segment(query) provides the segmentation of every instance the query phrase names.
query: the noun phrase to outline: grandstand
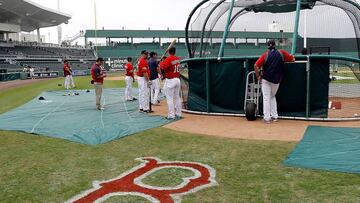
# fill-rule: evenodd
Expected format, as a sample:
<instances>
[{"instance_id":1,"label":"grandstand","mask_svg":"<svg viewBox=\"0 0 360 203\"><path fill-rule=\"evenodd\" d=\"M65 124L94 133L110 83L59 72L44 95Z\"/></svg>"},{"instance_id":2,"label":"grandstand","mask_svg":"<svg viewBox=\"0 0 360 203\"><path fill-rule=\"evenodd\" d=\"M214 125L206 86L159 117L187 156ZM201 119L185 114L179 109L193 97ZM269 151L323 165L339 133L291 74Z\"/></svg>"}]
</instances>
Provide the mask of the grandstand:
<instances>
[{"instance_id":1,"label":"grandstand","mask_svg":"<svg viewBox=\"0 0 360 203\"><path fill-rule=\"evenodd\" d=\"M159 53L163 53L173 39L177 39L177 54L183 58L188 58L188 49L185 42L185 31L175 30L92 30L86 30L85 35L84 34L86 44L92 44L98 52L98 55L104 58L108 61L107 65L109 65L113 68L122 68L121 64L116 63L118 67L114 67L114 60L124 59L130 56L134 58L138 57L141 50L155 51ZM285 42L292 37L292 33L286 32L252 32L238 31L229 33L229 40L225 46L227 52L233 55L258 55L264 51L267 47L265 43L268 39L274 39ZM213 38L207 43L203 44L208 48L205 55L210 56L216 55L221 44L219 40L222 38L223 32L217 31L213 33ZM93 42L98 40L106 41L106 44L93 44ZM193 33L194 39L200 39L200 33ZM200 46L200 43L193 43L192 46ZM285 45L281 48L287 49L285 43L281 43ZM243 41L237 39L247 39ZM140 42L135 42L136 39ZM194 53L198 55L200 53Z\"/></svg>"},{"instance_id":2,"label":"grandstand","mask_svg":"<svg viewBox=\"0 0 360 203\"><path fill-rule=\"evenodd\" d=\"M49 72L56 72L57 76L61 75L63 65L62 62L65 58L71 62L73 70L77 71L88 70L95 59L96 55L93 50L83 47L62 46L55 44L43 43L40 33L40 28L53 27L68 22L71 17L64 13L43 7L30 1L20 0L2 0L0 5L0 73L3 75L0 80L19 79L5 74L23 71L25 67L32 66L40 77L47 77ZM25 41L19 38L12 39L10 36L18 35L17 33L34 31L37 30L37 41Z\"/></svg>"}]
</instances>

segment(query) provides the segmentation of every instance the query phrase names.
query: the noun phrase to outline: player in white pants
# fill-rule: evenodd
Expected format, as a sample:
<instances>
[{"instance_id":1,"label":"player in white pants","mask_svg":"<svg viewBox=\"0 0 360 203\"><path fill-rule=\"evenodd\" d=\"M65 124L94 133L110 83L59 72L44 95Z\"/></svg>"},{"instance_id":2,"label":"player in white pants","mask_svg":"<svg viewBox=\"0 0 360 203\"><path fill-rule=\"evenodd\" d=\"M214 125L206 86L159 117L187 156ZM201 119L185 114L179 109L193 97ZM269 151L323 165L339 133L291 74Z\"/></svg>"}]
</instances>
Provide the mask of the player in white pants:
<instances>
[{"instance_id":1,"label":"player in white pants","mask_svg":"<svg viewBox=\"0 0 360 203\"><path fill-rule=\"evenodd\" d=\"M160 87L161 89L160 85L160 81L159 78L155 78L157 79L151 80L151 103L154 105L159 105L159 99Z\"/></svg>"},{"instance_id":2,"label":"player in white pants","mask_svg":"<svg viewBox=\"0 0 360 203\"><path fill-rule=\"evenodd\" d=\"M136 99L132 96L132 83L135 82L132 63L132 58L130 57L129 56L127 60L128 62L125 66L125 72L126 70L125 79L126 86L125 93L125 100L128 101L132 101Z\"/></svg>"},{"instance_id":3,"label":"player in white pants","mask_svg":"<svg viewBox=\"0 0 360 203\"><path fill-rule=\"evenodd\" d=\"M273 119L273 121L277 121L278 117L277 105L276 96L280 84L275 84L268 81L264 79L262 79L262 84L263 104L264 118L265 122L270 120Z\"/></svg>"},{"instance_id":4,"label":"player in white pants","mask_svg":"<svg viewBox=\"0 0 360 203\"><path fill-rule=\"evenodd\" d=\"M151 98L151 103L154 105L159 105L160 102L159 101L160 85L159 74L161 74L160 68L159 67L159 63L157 59L157 53L155 52L151 52L150 54L150 58L148 64L149 64L150 76L151 84L150 88Z\"/></svg>"},{"instance_id":5,"label":"player in white pants","mask_svg":"<svg viewBox=\"0 0 360 203\"><path fill-rule=\"evenodd\" d=\"M277 50L275 46L276 45L274 40L270 40L268 43L268 48L269 50L260 57L255 64L255 70L258 80L262 81L263 105L264 117L264 121L267 125L272 121L276 122L278 120L278 116L276 96L278 90L281 82L284 75L284 62L291 62L295 61L295 58L287 52L283 50ZM262 67L262 73L260 72Z\"/></svg>"},{"instance_id":6,"label":"player in white pants","mask_svg":"<svg viewBox=\"0 0 360 203\"><path fill-rule=\"evenodd\" d=\"M69 62L66 60L64 60L64 71L65 81L64 83L65 89L75 88L75 84L72 76L72 70L69 65Z\"/></svg>"},{"instance_id":7,"label":"player in white pants","mask_svg":"<svg viewBox=\"0 0 360 203\"><path fill-rule=\"evenodd\" d=\"M139 108L140 112L150 113L149 106L149 82L149 74L148 61L147 63L148 52L144 50L144 51L141 52L141 58L139 59L138 66L137 77L139 89Z\"/></svg>"},{"instance_id":8,"label":"player in white pants","mask_svg":"<svg viewBox=\"0 0 360 203\"><path fill-rule=\"evenodd\" d=\"M164 87L165 95L167 100L168 108L168 118L170 119L181 118L182 114L181 109L182 111L182 106L180 94L180 79L178 78L174 78L172 79L166 79L165 82Z\"/></svg>"},{"instance_id":9,"label":"player in white pants","mask_svg":"<svg viewBox=\"0 0 360 203\"><path fill-rule=\"evenodd\" d=\"M168 115L167 119L172 120L177 119L181 119L182 115L182 106L180 94L180 88L181 86L179 76L180 78L179 66L180 68L179 58L175 56L176 51L176 47L171 47L169 51L170 56L163 61L160 65L161 69L163 69L165 73L165 78L166 78L164 86L165 95L167 100L168 108Z\"/></svg>"}]
</instances>

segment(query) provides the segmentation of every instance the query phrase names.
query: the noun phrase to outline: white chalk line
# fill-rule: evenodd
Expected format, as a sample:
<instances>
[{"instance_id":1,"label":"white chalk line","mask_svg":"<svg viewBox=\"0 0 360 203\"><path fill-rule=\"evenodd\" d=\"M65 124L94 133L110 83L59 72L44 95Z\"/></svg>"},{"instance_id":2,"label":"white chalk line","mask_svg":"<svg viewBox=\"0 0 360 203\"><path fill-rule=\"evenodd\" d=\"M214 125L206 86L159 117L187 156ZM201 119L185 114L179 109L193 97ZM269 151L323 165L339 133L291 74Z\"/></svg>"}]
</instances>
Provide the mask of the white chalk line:
<instances>
[{"instance_id":1,"label":"white chalk line","mask_svg":"<svg viewBox=\"0 0 360 203\"><path fill-rule=\"evenodd\" d=\"M63 103L54 109L46 115L36 123L33 127L31 131L31 133L35 133L34 132L36 128L39 124L53 113L56 111L65 104L69 97L67 97L63 102Z\"/></svg>"},{"instance_id":2,"label":"white chalk line","mask_svg":"<svg viewBox=\"0 0 360 203\"><path fill-rule=\"evenodd\" d=\"M105 128L103 117L103 114L104 110L101 110L101 123L103 128ZM104 93L102 93L103 103L103 107L105 107L106 103L106 99L104 95Z\"/></svg>"},{"instance_id":3,"label":"white chalk line","mask_svg":"<svg viewBox=\"0 0 360 203\"><path fill-rule=\"evenodd\" d=\"M124 96L123 102L125 109L125 110L129 119L130 119L131 122L133 119L130 115L127 108L125 94Z\"/></svg>"}]
</instances>

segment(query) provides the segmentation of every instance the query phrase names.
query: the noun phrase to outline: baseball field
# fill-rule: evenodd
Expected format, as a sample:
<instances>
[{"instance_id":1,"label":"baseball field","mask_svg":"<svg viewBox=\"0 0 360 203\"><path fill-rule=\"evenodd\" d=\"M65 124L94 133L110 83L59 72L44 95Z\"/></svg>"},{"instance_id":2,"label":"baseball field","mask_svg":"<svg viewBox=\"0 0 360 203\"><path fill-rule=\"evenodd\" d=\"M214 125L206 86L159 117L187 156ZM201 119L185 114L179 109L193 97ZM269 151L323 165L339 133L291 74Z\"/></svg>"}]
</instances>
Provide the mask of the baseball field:
<instances>
[{"instance_id":1,"label":"baseball field","mask_svg":"<svg viewBox=\"0 0 360 203\"><path fill-rule=\"evenodd\" d=\"M140 162L134 159L142 157L156 157L164 161L177 161L201 163L211 167L216 171L216 184L193 193L184 194L181 198L180 202L217 202L231 203L236 202L360 202L360 176L356 174L350 174L284 167L283 162L292 151L302 137L306 126L310 124L306 122L282 121L266 128L260 120L250 124L242 118L199 117L185 114L183 120L162 127L149 130L104 144L93 146L75 143L69 141L19 132L0 131L0 202L8 203L23 202L64 202L92 188L93 181L110 180L138 166ZM5 113L22 105L37 97L41 92L64 89L57 84L64 82L62 78L34 82L20 85L1 86L0 93L0 114ZM148 185L160 187L174 187L182 182L184 178L194 176L194 172L180 168L164 168L145 177L142 182ZM130 195L107 198L106 202L149 202L148 198ZM89 77L75 77L77 89L91 89ZM120 80L108 80L105 84L106 88L124 88L124 81ZM355 127L360 125L356 123L318 123L322 125L351 126ZM164 114L165 102L159 107L155 108L155 113Z\"/></svg>"}]
</instances>

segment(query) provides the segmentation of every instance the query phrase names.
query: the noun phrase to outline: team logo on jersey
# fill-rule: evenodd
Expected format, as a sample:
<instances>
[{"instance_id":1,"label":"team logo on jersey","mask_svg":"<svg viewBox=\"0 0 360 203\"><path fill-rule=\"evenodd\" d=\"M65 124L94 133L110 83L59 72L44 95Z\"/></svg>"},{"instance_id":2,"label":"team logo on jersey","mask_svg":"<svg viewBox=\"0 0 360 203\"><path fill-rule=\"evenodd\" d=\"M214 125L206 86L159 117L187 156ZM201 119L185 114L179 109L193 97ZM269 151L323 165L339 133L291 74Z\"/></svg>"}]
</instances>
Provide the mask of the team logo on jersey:
<instances>
[{"instance_id":1,"label":"team logo on jersey","mask_svg":"<svg viewBox=\"0 0 360 203\"><path fill-rule=\"evenodd\" d=\"M67 201L67 203L78 203L103 202L112 197L119 196L140 196L154 203L177 203L181 202L181 197L188 194L193 193L205 188L217 185L215 178L216 176L216 171L209 166L200 163L176 161L170 162L161 161L160 159L151 157L149 158L140 158L135 159L144 163L132 169L113 179L101 182L93 181L93 188L82 193L83 194L78 195ZM143 183L142 180L152 174L162 169L166 169L168 168L176 168L189 170L194 173L194 177L183 178L183 182L179 185L174 187L162 187L150 186Z\"/></svg>"}]
</instances>

